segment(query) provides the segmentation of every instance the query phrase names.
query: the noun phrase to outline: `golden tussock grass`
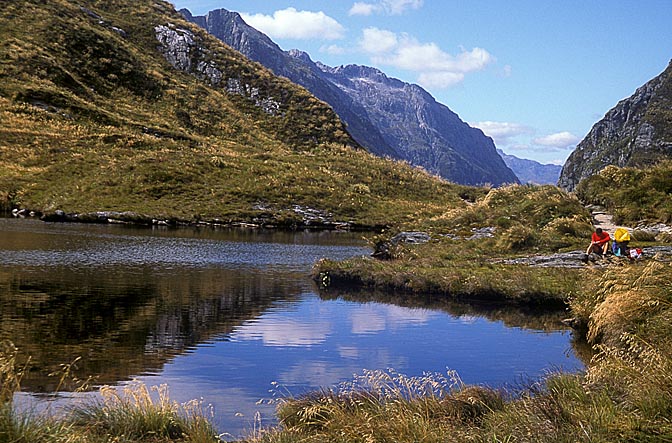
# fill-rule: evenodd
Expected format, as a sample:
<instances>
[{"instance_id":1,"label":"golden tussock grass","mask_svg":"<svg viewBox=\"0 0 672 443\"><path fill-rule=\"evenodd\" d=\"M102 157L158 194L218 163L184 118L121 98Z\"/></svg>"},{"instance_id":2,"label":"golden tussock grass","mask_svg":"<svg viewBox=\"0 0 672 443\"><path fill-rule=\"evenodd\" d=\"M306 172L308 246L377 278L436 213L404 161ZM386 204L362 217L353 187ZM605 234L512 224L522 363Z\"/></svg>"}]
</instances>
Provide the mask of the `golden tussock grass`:
<instances>
[{"instance_id":1,"label":"golden tussock grass","mask_svg":"<svg viewBox=\"0 0 672 443\"><path fill-rule=\"evenodd\" d=\"M197 400L181 404L170 399L168 387L164 385L150 388L140 382L133 382L123 388L101 387L100 392L102 400L86 402L58 413L53 413L48 409L41 413L18 408L14 403L14 395L21 390L21 380L28 367L28 362L21 363L20 351L10 342L4 340L0 345L0 441L22 443L106 443L110 442L125 443L164 443L173 442L212 443L220 441L211 422L211 412ZM62 365L61 371L55 375L60 377L55 393L66 383L86 384L87 380L81 381L73 379L71 370L74 363Z\"/></svg>"}]
</instances>

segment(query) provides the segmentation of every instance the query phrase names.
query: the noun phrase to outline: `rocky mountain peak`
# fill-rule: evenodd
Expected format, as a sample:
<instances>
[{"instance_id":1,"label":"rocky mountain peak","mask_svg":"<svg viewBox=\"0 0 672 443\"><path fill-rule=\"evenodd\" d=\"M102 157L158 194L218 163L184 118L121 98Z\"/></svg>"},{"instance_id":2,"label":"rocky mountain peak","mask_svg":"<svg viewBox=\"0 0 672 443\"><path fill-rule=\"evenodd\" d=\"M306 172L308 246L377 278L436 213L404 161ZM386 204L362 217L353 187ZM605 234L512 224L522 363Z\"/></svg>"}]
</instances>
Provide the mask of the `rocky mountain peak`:
<instances>
[{"instance_id":1,"label":"rocky mountain peak","mask_svg":"<svg viewBox=\"0 0 672 443\"><path fill-rule=\"evenodd\" d=\"M562 170L558 185L567 190L573 190L581 180L597 173L609 165L615 165L620 167L633 166L643 166L655 163L661 159L672 157L672 60L665 71L637 89L632 96L622 100L594 125L588 134L578 145L569 157Z\"/></svg>"},{"instance_id":2,"label":"rocky mountain peak","mask_svg":"<svg viewBox=\"0 0 672 443\"><path fill-rule=\"evenodd\" d=\"M305 52L297 49L292 49L287 52L291 57L292 57L306 63L313 63L313 62L308 53Z\"/></svg>"}]
</instances>

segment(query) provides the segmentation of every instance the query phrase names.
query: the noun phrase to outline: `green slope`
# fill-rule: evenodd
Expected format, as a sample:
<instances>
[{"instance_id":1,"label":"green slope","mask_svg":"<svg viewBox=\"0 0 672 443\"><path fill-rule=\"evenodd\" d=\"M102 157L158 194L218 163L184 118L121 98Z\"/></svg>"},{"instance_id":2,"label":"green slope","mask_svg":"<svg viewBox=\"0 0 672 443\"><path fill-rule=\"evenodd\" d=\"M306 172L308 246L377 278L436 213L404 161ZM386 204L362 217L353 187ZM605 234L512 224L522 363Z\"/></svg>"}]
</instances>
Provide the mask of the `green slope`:
<instances>
[{"instance_id":1,"label":"green slope","mask_svg":"<svg viewBox=\"0 0 672 443\"><path fill-rule=\"evenodd\" d=\"M140 0L84 1L51 0L36 2L19 0L3 5L0 20L0 199L5 207L20 207L47 212L131 211L152 216L196 220L295 222L302 217L293 210L297 206L313 208L330 219L370 225L411 222L464 202L457 196L466 189L447 183L406 165L376 158L357 148L332 110L303 89L273 74L182 19L168 2ZM173 67L160 52L155 30L157 26L189 31L199 45L200 58L255 93L243 94L227 92L226 81L218 85ZM277 112L266 112L254 95L271 98L277 105Z\"/></svg>"}]
</instances>

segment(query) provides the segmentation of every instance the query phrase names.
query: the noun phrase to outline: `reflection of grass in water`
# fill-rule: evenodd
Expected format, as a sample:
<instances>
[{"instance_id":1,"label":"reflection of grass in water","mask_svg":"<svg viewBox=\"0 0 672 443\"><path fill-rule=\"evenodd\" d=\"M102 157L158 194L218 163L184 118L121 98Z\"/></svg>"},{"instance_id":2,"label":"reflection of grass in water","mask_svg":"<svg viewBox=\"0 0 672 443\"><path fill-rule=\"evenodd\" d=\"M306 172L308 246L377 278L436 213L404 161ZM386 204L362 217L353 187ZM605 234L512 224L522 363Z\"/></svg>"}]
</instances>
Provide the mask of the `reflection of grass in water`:
<instances>
[{"instance_id":1,"label":"reflection of grass in water","mask_svg":"<svg viewBox=\"0 0 672 443\"><path fill-rule=\"evenodd\" d=\"M237 270L210 268L195 272L172 270L171 274L149 274L130 267L110 267L102 271L97 268L82 270L62 268L51 268L30 273L17 266L0 273L0 308L2 315L0 326L0 339L10 339L22 351L22 355L31 357L31 368L22 380L22 388L32 393L47 393L56 391L57 377L48 377L49 373L60 371L60 363L73 361L77 356L82 356L71 374L83 379L90 375L96 375L96 384L115 384L120 380L128 380L135 374L160 370L167 360L200 342L210 340L213 336L229 333L243 322L258 316L278 300L295 300L304 289L305 284L300 278L284 280L286 274L256 269L243 277ZM167 332L177 339L152 341L148 336L163 337ZM70 382L58 390L73 391ZM149 339L152 344L151 350L146 347Z\"/></svg>"},{"instance_id":2,"label":"reflection of grass in water","mask_svg":"<svg viewBox=\"0 0 672 443\"><path fill-rule=\"evenodd\" d=\"M501 321L507 328L519 328L545 332L565 331L571 328L563 322L569 315L566 308L546 308L539 306L516 305L510 306L496 303L458 302L444 296L428 294L415 294L400 292L386 292L371 290L327 290L321 289L319 292L320 298L327 300L341 299L363 303L372 301L404 307L437 310L444 312L455 318L466 317L484 318L490 321L496 322ZM581 332L573 331L571 342L575 354L586 366L595 353Z\"/></svg>"},{"instance_id":3,"label":"reflection of grass in water","mask_svg":"<svg viewBox=\"0 0 672 443\"><path fill-rule=\"evenodd\" d=\"M410 308L438 310L446 313L455 318L464 317L476 317L483 318L493 321L501 321L508 327L522 328L548 332L564 330L569 329L561 321L568 316L566 310L554 308L547 309L537 306L532 307L523 305L510 306L494 303L471 303L455 301L443 296L427 294L412 294L400 292L386 292L371 290L332 290L320 290L319 294L322 299L341 299L363 303L374 301L376 302Z\"/></svg>"},{"instance_id":4,"label":"reflection of grass in water","mask_svg":"<svg viewBox=\"0 0 672 443\"><path fill-rule=\"evenodd\" d=\"M110 387L101 388L102 401L84 404L56 416L47 412L39 414L29 411L20 411L13 405L13 395L21 389L21 380L27 369L27 365L19 365L19 351L11 342L3 342L0 351L0 442L37 442L46 443L77 442L81 443L124 442L147 442L158 443L175 441L200 443L217 441L216 432L200 402L194 401L183 404L170 400L166 386L149 388L141 383L131 383L120 392ZM60 375L59 387L68 382L73 364L63 365Z\"/></svg>"}]
</instances>

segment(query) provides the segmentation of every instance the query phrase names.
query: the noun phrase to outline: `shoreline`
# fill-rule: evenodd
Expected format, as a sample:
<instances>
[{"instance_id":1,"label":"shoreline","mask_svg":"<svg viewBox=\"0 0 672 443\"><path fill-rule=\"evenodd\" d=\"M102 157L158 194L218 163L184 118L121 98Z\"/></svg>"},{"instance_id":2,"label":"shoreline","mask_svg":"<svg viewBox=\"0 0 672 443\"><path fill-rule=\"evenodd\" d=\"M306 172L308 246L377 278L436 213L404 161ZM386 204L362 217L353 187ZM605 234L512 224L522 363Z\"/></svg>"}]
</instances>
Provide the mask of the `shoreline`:
<instances>
[{"instance_id":1,"label":"shoreline","mask_svg":"<svg viewBox=\"0 0 672 443\"><path fill-rule=\"evenodd\" d=\"M7 216L11 215L16 218L29 218L38 219L45 222L62 223L105 224L121 224L138 226L193 227L228 228L270 229L287 230L322 230L368 232L381 232L389 227L385 225L370 225L351 222L341 222L308 217L304 217L300 220L296 219L281 220L276 217L258 217L248 221L238 220L222 220L217 218L205 220L189 220L176 217L167 217L151 216L129 211L101 211L77 213L67 213L61 210L46 212L24 209L14 209L10 211L4 211Z\"/></svg>"}]
</instances>

